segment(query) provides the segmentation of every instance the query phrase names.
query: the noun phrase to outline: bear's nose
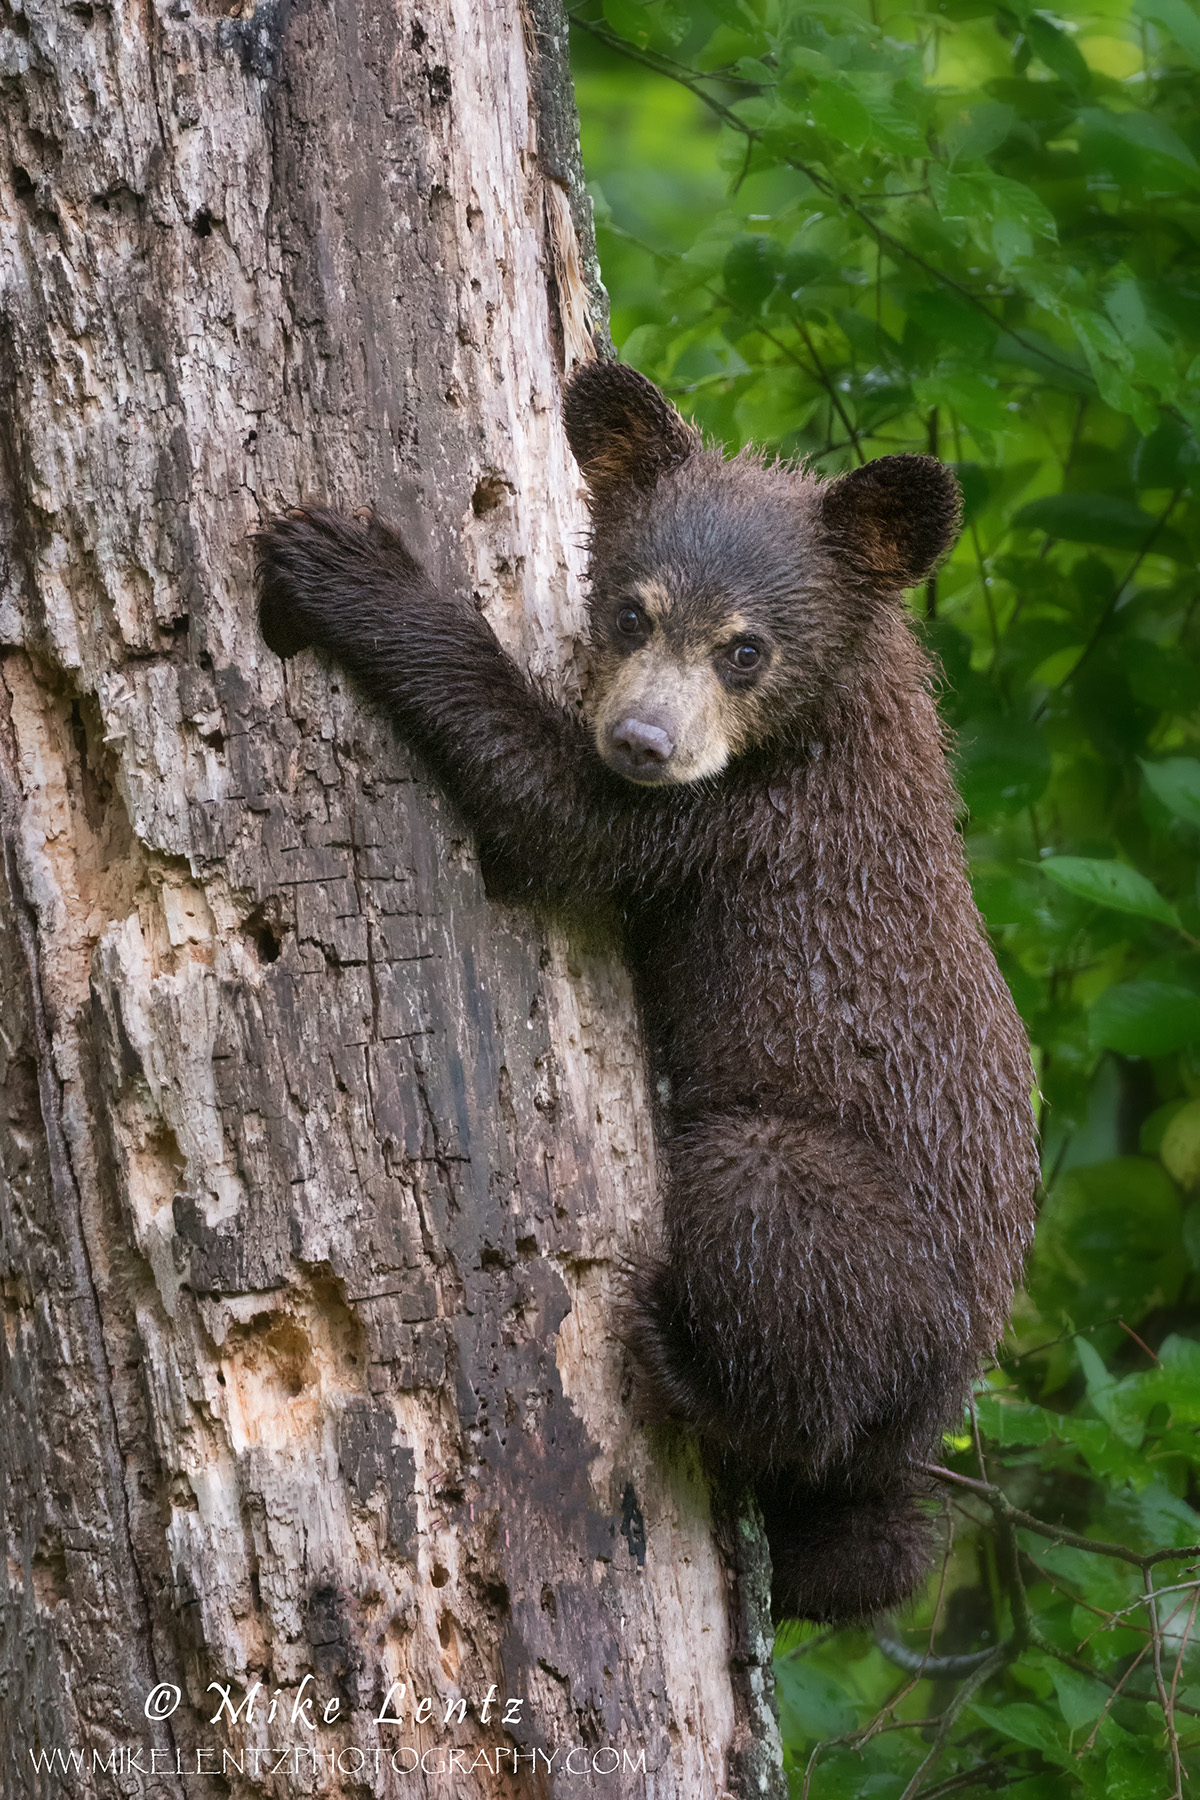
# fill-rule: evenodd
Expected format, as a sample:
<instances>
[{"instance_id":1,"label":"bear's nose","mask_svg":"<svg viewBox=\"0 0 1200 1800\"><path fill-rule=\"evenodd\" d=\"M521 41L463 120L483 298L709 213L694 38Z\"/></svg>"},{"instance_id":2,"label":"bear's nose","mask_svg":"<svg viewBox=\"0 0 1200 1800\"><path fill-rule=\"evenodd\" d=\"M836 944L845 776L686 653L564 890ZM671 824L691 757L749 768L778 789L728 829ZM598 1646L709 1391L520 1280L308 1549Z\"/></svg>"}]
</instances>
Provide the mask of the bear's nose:
<instances>
[{"instance_id":1,"label":"bear's nose","mask_svg":"<svg viewBox=\"0 0 1200 1800\"><path fill-rule=\"evenodd\" d=\"M613 745L624 752L630 764L635 767L665 764L673 754L674 744L667 731L634 718L627 718L614 728L611 735Z\"/></svg>"}]
</instances>

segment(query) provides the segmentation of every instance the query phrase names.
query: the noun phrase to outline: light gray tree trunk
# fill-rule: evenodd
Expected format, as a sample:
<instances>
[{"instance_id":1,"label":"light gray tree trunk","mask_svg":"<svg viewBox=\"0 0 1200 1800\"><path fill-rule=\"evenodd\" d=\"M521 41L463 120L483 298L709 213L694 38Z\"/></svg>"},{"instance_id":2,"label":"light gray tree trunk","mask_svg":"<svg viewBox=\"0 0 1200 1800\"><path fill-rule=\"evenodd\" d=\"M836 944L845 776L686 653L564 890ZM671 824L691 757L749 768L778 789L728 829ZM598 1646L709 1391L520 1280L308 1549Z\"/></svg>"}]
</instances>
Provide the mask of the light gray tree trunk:
<instances>
[{"instance_id":1,"label":"light gray tree trunk","mask_svg":"<svg viewBox=\"0 0 1200 1800\"><path fill-rule=\"evenodd\" d=\"M708 1487L694 1450L635 1429L615 1329L622 1260L643 1254L654 1230L654 1151L628 983L615 958L487 901L464 827L384 721L311 655L283 668L256 635L249 536L262 512L302 496L381 507L447 583L471 590L512 650L570 694L580 619L583 510L557 407L562 369L602 330L557 0L322 0L243 7L220 0L31 1L0 15L0 761L6 891L0 958L3 1508L7 1547L0 1653L3 1795L516 1794L780 1794L757 1538L733 1513L714 1536Z\"/></svg>"}]
</instances>

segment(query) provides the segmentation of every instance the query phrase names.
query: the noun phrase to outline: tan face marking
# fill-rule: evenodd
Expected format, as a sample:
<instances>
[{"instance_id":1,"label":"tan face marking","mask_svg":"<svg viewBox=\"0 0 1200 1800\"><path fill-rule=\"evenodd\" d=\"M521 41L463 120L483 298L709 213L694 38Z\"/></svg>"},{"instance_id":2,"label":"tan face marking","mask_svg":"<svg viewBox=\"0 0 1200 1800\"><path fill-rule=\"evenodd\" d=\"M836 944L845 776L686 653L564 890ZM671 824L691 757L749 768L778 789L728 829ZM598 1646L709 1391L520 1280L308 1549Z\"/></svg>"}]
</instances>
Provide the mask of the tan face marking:
<instances>
[{"instance_id":1,"label":"tan face marking","mask_svg":"<svg viewBox=\"0 0 1200 1800\"><path fill-rule=\"evenodd\" d=\"M685 664L670 654L660 637L620 663L603 689L592 723L598 754L609 760L612 731L631 718L665 731L675 749L661 770L651 769L629 778L682 783L716 773L725 766L732 749L722 716L723 687L709 662Z\"/></svg>"},{"instance_id":2,"label":"tan face marking","mask_svg":"<svg viewBox=\"0 0 1200 1800\"><path fill-rule=\"evenodd\" d=\"M675 609L675 599L670 590L661 582L652 579L633 584L630 594L653 624L661 625L669 622ZM735 611L721 617L719 634L713 637L709 648L713 651L753 629L744 616Z\"/></svg>"},{"instance_id":3,"label":"tan face marking","mask_svg":"<svg viewBox=\"0 0 1200 1800\"><path fill-rule=\"evenodd\" d=\"M753 736L755 706L751 693L730 691L716 669L719 656L752 628L742 614L731 613L716 617L712 631L689 630L683 620L672 630L672 618L678 613L668 587L649 579L629 591L650 624L650 633L639 647L623 657L605 658L598 672L591 721L598 753L628 779L645 784L683 784L717 774ZM664 735L673 747L667 759L632 768L612 739L630 722Z\"/></svg>"},{"instance_id":4,"label":"tan face marking","mask_svg":"<svg viewBox=\"0 0 1200 1800\"><path fill-rule=\"evenodd\" d=\"M673 604L672 596L663 584L653 580L648 580L635 585L632 593L648 618L656 624L662 624L670 615Z\"/></svg>"}]
</instances>

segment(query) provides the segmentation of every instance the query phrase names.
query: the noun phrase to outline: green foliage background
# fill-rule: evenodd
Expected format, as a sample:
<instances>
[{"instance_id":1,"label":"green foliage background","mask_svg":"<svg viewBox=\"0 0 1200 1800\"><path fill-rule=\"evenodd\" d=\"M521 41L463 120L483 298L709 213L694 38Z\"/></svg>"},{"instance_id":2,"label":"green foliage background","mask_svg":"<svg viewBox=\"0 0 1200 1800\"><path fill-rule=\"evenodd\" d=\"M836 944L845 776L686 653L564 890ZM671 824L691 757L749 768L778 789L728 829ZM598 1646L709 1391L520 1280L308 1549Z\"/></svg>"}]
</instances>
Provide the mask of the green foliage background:
<instances>
[{"instance_id":1,"label":"green foliage background","mask_svg":"<svg viewBox=\"0 0 1200 1800\"><path fill-rule=\"evenodd\" d=\"M577 89L617 346L716 436L809 457L826 473L899 449L932 449L959 468L967 525L954 558L912 603L942 664L977 896L1036 1048L1047 1191L1035 1254L1011 1335L960 1436L946 1443L946 1565L913 1617L874 1634L793 1628L777 1657L781 1712L793 1792L821 1799L1005 1792L1016 1800L1185 1794L1200 1775L1200 1652L1194 1649L1200 1554L1151 1556L1200 1544L1200 510L1200 17L1187 0L1099 0L1054 11L984 0L894 6L882 0L580 0L573 13Z\"/></svg>"}]
</instances>

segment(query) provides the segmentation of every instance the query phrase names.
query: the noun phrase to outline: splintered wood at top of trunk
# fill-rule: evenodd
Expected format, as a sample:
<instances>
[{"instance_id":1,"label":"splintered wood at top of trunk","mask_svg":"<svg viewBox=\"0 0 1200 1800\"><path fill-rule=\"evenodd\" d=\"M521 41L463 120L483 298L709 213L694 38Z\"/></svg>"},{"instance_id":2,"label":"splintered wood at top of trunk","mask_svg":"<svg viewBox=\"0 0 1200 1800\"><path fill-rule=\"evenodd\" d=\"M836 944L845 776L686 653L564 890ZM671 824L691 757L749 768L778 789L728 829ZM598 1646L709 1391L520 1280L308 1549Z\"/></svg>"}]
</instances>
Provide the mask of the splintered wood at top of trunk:
<instances>
[{"instance_id":1,"label":"splintered wood at top of trunk","mask_svg":"<svg viewBox=\"0 0 1200 1800\"><path fill-rule=\"evenodd\" d=\"M731 1790L781 1795L758 1540L736 1508L718 1521L727 1566L714 1548L707 1484L690 1445L648 1444L631 1421L615 1324L622 1262L643 1253L654 1231L654 1156L628 983L616 960L487 901L463 827L386 725L311 656L283 669L254 628L248 539L262 512L306 495L349 507L370 500L400 523L439 579L473 593L512 650L569 694L581 611L583 511L557 408L561 368L601 325L593 249L575 233L582 192L558 3L265 5L243 17L214 4L61 8L36 0L0 20L0 646L6 913L2 928L5 1531L3 1793L258 1793L268 1745L309 1744L319 1760L283 1765L288 1791L489 1795L603 1791L705 1800ZM84 1752L80 1776L35 1767L31 1752ZM143 1711L156 1682L183 1699L160 1723Z\"/></svg>"}]
</instances>

